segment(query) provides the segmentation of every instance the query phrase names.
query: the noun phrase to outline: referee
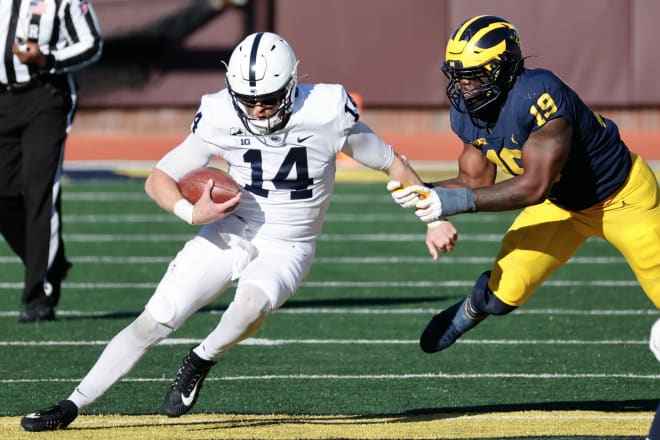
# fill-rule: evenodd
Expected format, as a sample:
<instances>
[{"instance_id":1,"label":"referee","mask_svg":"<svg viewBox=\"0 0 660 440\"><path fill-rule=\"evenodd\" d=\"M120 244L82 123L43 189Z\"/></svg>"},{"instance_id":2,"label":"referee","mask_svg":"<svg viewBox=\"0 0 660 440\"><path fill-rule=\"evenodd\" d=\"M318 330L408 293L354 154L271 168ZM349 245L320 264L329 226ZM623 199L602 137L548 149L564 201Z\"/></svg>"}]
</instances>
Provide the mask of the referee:
<instances>
[{"instance_id":1,"label":"referee","mask_svg":"<svg viewBox=\"0 0 660 440\"><path fill-rule=\"evenodd\" d=\"M0 64L0 231L11 248L21 259L25 268L22 306L18 322L32 322L54 319L62 281L71 265L66 257L62 240L60 203L61 193L60 180L65 140L77 106L77 89L72 72L96 61L101 55L102 42L96 17L89 0L0 0L0 49L2 53Z\"/></svg>"}]
</instances>

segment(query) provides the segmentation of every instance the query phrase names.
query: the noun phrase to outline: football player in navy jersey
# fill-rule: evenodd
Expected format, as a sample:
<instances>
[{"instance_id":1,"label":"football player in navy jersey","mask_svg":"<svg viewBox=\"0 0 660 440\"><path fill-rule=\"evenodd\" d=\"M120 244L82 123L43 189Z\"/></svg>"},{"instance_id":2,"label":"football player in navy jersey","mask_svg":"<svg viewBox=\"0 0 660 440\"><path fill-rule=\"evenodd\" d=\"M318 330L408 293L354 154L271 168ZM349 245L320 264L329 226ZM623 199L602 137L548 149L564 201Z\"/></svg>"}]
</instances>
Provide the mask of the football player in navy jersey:
<instances>
[{"instance_id":1,"label":"football player in navy jersey","mask_svg":"<svg viewBox=\"0 0 660 440\"><path fill-rule=\"evenodd\" d=\"M448 40L443 71L450 80L446 90L452 106L450 114L452 129L465 144L458 161L458 177L425 185L402 186L397 182L387 183L394 198L402 207L413 208L423 222L437 222L451 215L468 212L522 210L504 236L501 248L491 269L480 275L468 297L433 317L421 335L420 344L424 352L432 353L448 348L462 335L489 315L505 315L525 303L539 286L570 258L589 237L600 237L612 244L624 256L642 288L653 304L660 309L660 193L657 179L644 160L630 151L621 139L615 123L592 111L575 92L550 70L525 68L517 29L509 22L497 16L476 16L460 24ZM427 231L427 245L435 259L439 236L435 227ZM497 167L513 177L496 183Z\"/></svg>"}]
</instances>

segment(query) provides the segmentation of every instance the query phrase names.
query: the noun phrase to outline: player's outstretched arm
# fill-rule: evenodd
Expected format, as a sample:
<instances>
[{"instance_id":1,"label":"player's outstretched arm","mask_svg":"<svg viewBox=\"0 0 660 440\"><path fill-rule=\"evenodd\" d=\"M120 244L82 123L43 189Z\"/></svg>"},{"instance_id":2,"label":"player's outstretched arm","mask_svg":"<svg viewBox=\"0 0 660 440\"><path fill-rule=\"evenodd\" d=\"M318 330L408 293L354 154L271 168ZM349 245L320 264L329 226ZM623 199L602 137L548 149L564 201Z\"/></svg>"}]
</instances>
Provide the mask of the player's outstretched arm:
<instances>
[{"instance_id":1,"label":"player's outstretched arm","mask_svg":"<svg viewBox=\"0 0 660 440\"><path fill-rule=\"evenodd\" d=\"M384 171L390 179L387 189L392 192L397 187L421 187L430 190L423 186L422 180L406 159L395 151L363 123L358 123L349 136L343 151L366 166ZM427 246L434 259L438 259L438 251L443 253L452 251L458 236L455 227L449 222L445 220L428 221Z\"/></svg>"},{"instance_id":2,"label":"player's outstretched arm","mask_svg":"<svg viewBox=\"0 0 660 440\"><path fill-rule=\"evenodd\" d=\"M361 164L372 169L379 170L385 172L391 180L396 180L400 182L405 186L422 184L422 180L406 160L406 159L395 152L393 148L382 139L368 126L362 122L357 122L352 128L347 137L346 142L341 151L353 158Z\"/></svg>"},{"instance_id":3,"label":"player's outstretched arm","mask_svg":"<svg viewBox=\"0 0 660 440\"><path fill-rule=\"evenodd\" d=\"M568 159L571 148L573 129L565 118L556 118L547 122L538 130L530 134L522 149L521 163L522 167L521 173L514 177L491 185L474 189L474 202L478 211L504 211L522 208L542 202L548 195L552 186L560 176L561 170Z\"/></svg>"},{"instance_id":4,"label":"player's outstretched arm","mask_svg":"<svg viewBox=\"0 0 660 440\"><path fill-rule=\"evenodd\" d=\"M385 171L391 182L399 182L402 186L423 185L423 183L420 177L412 167L405 157L394 152L392 163Z\"/></svg>"}]
</instances>

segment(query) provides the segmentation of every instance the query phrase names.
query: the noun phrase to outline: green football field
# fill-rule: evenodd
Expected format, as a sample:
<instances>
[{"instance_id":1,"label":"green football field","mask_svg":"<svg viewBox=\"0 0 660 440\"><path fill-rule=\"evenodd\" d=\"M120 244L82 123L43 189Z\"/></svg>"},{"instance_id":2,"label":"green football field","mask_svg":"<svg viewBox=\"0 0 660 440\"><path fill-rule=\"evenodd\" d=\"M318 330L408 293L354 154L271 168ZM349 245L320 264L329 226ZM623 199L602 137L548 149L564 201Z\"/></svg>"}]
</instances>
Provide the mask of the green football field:
<instances>
[{"instance_id":1,"label":"green football field","mask_svg":"<svg viewBox=\"0 0 660 440\"><path fill-rule=\"evenodd\" d=\"M647 347L650 327L660 315L643 293L622 257L603 240L591 240L522 307L508 316L488 318L447 351L430 355L420 351L417 338L431 316L465 296L480 273L490 267L502 236L515 213L468 214L453 218L460 236L456 250L433 262L424 243L424 227L411 212L396 206L380 183L338 183L311 273L291 300L268 320L259 334L230 350L212 370L192 414L173 420L160 415L163 396L185 353L215 326L233 296L233 288L195 315L167 341L152 349L129 375L80 416L65 432L50 434L50 438L368 438L643 439L660 397L660 366ZM0 247L0 438L35 438L34 434L19 432L19 416L66 398L96 359L109 339L140 313L173 255L197 229L160 210L144 193L141 180L115 181L73 180L64 185L64 231L68 254L74 265L64 285L56 322L17 324L23 268L2 240Z\"/></svg>"}]
</instances>

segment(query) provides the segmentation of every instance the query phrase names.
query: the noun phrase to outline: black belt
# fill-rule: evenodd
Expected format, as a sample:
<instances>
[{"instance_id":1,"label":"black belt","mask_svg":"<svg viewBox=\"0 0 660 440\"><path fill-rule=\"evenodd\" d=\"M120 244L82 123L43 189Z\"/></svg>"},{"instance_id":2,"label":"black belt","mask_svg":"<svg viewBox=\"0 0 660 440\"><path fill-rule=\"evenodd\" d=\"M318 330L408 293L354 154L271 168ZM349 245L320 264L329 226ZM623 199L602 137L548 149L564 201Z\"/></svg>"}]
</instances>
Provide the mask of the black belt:
<instances>
[{"instance_id":1,"label":"black belt","mask_svg":"<svg viewBox=\"0 0 660 440\"><path fill-rule=\"evenodd\" d=\"M16 94L23 93L34 89L44 84L44 82L38 78L36 78L27 82L15 83L10 84L0 83L0 94L8 94L6 93Z\"/></svg>"}]
</instances>

